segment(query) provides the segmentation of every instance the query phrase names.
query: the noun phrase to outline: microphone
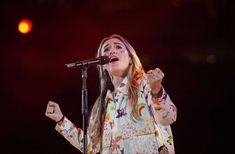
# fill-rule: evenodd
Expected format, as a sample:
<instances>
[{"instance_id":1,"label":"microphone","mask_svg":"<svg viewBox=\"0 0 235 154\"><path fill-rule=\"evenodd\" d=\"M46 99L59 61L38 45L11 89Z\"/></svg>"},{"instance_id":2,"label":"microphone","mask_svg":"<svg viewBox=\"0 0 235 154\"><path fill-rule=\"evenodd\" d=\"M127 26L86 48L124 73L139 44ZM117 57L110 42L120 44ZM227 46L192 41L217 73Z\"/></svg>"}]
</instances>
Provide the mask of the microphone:
<instances>
[{"instance_id":1,"label":"microphone","mask_svg":"<svg viewBox=\"0 0 235 154\"><path fill-rule=\"evenodd\" d=\"M75 67L80 67L84 66L88 65L87 66L92 64L95 65L102 65L106 64L110 62L110 60L108 56L101 56L99 57L98 57L86 60L76 62L67 64L66 65L65 63L66 67L70 68Z\"/></svg>"}]
</instances>

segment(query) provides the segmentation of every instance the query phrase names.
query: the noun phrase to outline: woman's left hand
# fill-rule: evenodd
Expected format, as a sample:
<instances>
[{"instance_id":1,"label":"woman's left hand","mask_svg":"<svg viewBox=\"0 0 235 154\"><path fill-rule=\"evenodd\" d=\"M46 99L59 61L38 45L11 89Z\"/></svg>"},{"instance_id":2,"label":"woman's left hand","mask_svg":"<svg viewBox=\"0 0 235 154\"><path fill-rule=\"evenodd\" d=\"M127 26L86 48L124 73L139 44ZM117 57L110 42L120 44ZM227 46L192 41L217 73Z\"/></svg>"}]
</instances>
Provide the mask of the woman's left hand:
<instances>
[{"instance_id":1,"label":"woman's left hand","mask_svg":"<svg viewBox=\"0 0 235 154\"><path fill-rule=\"evenodd\" d=\"M157 68L154 70L149 70L147 73L147 77L149 81L151 90L154 95L158 95L161 90L162 86L161 84L164 77L164 73L160 70L162 69Z\"/></svg>"}]
</instances>

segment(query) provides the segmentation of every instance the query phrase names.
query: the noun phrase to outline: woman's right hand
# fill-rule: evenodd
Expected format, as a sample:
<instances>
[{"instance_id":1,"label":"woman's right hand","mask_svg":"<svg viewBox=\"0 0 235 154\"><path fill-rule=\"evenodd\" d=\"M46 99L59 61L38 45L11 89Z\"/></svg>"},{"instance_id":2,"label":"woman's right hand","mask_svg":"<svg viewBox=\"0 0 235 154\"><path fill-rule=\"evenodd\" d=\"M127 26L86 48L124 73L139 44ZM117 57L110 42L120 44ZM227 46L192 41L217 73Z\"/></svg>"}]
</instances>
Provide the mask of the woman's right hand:
<instances>
[{"instance_id":1,"label":"woman's right hand","mask_svg":"<svg viewBox=\"0 0 235 154\"><path fill-rule=\"evenodd\" d=\"M63 115L58 104L52 101L49 101L47 105L47 106L46 110L45 115L56 122L57 122L62 119Z\"/></svg>"}]
</instances>

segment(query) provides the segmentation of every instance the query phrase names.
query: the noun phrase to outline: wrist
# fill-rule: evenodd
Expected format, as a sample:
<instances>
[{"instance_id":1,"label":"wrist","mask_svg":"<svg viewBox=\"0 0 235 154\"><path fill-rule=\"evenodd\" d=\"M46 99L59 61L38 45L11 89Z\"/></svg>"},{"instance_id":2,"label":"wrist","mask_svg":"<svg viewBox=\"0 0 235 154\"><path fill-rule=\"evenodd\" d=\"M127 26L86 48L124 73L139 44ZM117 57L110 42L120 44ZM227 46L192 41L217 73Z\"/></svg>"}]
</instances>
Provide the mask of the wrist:
<instances>
[{"instance_id":1,"label":"wrist","mask_svg":"<svg viewBox=\"0 0 235 154\"><path fill-rule=\"evenodd\" d=\"M157 91L152 91L154 90L151 91L152 97L156 98L160 98L162 96L163 92L163 88L162 87Z\"/></svg>"},{"instance_id":2,"label":"wrist","mask_svg":"<svg viewBox=\"0 0 235 154\"><path fill-rule=\"evenodd\" d=\"M61 118L59 119L61 120L56 121L57 124L61 124L63 121L65 117L63 114Z\"/></svg>"}]
</instances>

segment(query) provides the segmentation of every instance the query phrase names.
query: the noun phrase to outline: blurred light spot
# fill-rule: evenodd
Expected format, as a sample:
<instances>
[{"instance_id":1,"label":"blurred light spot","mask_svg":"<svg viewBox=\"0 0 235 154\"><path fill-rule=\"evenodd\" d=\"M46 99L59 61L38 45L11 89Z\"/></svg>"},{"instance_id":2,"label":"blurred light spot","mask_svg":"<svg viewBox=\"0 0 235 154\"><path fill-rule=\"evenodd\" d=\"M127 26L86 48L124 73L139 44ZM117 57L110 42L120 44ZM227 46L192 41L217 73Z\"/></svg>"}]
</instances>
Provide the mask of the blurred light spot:
<instances>
[{"instance_id":1,"label":"blurred light spot","mask_svg":"<svg viewBox=\"0 0 235 154\"><path fill-rule=\"evenodd\" d=\"M26 19L23 19L19 21L18 26L18 31L23 34L26 34L30 32L32 28L32 24L30 20Z\"/></svg>"},{"instance_id":2,"label":"blurred light spot","mask_svg":"<svg viewBox=\"0 0 235 154\"><path fill-rule=\"evenodd\" d=\"M207 55L206 59L207 63L212 64L214 64L215 63L217 59L215 55L211 54L209 55Z\"/></svg>"}]
</instances>

